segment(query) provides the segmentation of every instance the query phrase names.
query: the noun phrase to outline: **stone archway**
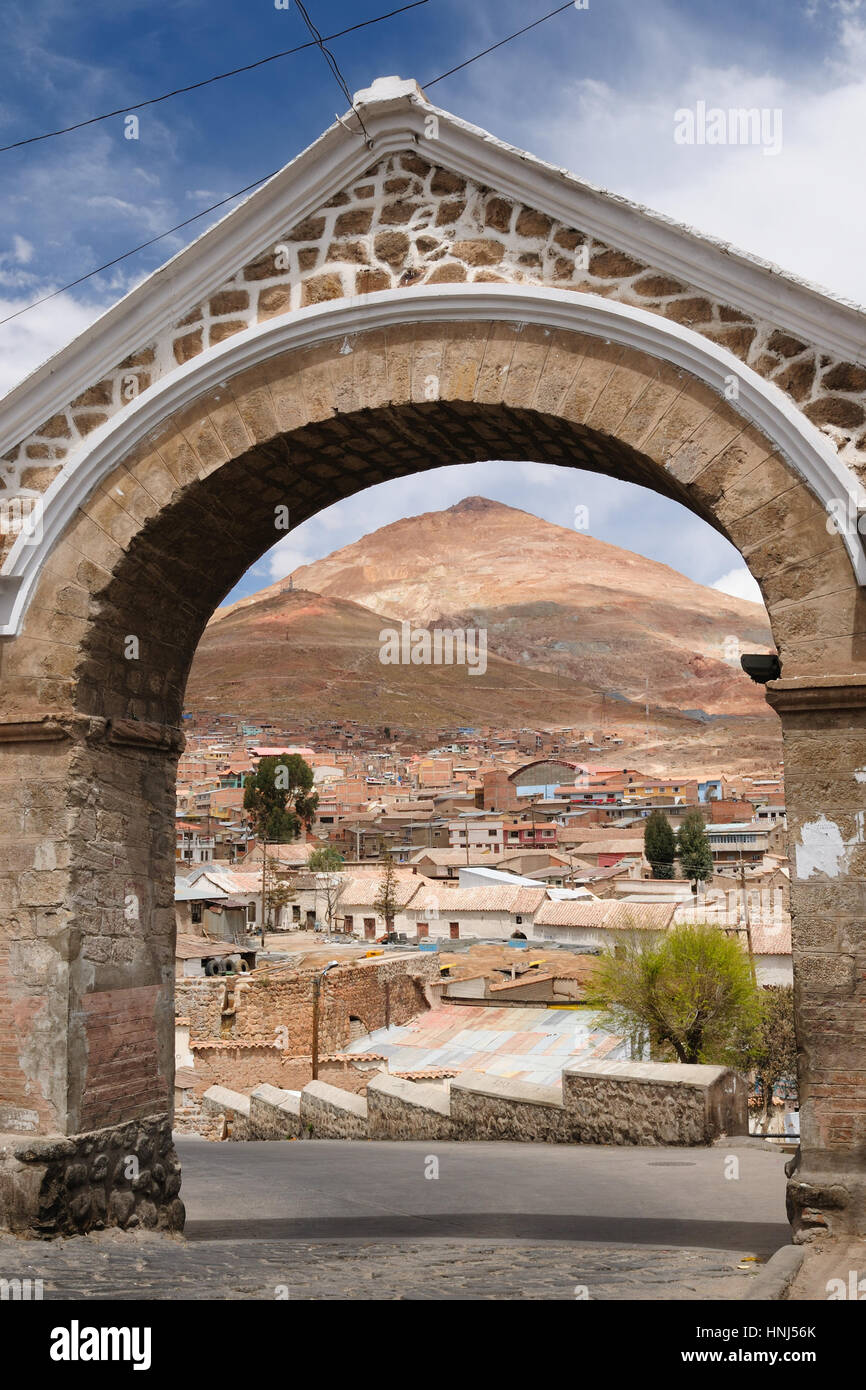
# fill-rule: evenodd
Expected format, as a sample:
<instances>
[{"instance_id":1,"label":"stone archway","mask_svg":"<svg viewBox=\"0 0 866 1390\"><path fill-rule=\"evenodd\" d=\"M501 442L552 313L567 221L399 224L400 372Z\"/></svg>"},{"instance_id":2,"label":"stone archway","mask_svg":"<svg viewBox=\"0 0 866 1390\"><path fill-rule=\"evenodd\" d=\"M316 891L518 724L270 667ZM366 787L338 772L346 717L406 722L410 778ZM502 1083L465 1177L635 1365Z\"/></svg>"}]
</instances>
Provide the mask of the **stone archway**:
<instances>
[{"instance_id":1,"label":"stone archway","mask_svg":"<svg viewBox=\"0 0 866 1390\"><path fill-rule=\"evenodd\" d=\"M431 278L344 299L304 301L294 293L310 283L300 267L282 312L278 308L227 333L211 332L222 311L233 312L216 294L209 300L209 343L202 330L173 328L167 342L198 334L198 351L167 364L158 343L147 363L133 350L116 371L149 376L126 406L114 395L115 377L82 384L119 345L113 320L104 331L112 341L83 347L76 399L63 401L72 377L58 364L54 413L35 426L51 395L45 378L9 405L10 428L21 442L12 467L30 493L39 493L41 533L23 537L9 550L0 580L0 1208L18 1230L87 1230L95 1222L177 1225L183 1219L169 1133L173 1065L173 794L184 686L199 634L224 593L276 538L275 510L288 506L293 526L343 496L397 475L456 461L532 459L593 469L655 488L685 504L732 539L762 587L783 667L769 693L785 736L803 1126L802 1168L791 1182L792 1215L802 1233L821 1225L857 1230L866 1219L866 1044L863 1043L864 865L862 772L866 768L866 572L855 521L864 505L854 464L862 441L834 434L844 413L822 384L801 411L796 400L804 375L777 383L772 361L745 362L713 316L717 332L695 332L658 301L651 309L598 294L597 287L527 285L511 260L508 273L457 285L427 266ZM521 236L559 236L554 218L525 223ZM492 259L452 235L453 259ZM838 502L855 526L827 526L827 513ZM843 376L852 427L856 364ZM300 242L323 235L318 219L298 231ZM646 268L615 263L630 285ZM351 197L335 192L324 206L344 209ZM453 174L439 192L440 203L455 193ZM520 215L496 213L516 233Z\"/></svg>"}]
</instances>

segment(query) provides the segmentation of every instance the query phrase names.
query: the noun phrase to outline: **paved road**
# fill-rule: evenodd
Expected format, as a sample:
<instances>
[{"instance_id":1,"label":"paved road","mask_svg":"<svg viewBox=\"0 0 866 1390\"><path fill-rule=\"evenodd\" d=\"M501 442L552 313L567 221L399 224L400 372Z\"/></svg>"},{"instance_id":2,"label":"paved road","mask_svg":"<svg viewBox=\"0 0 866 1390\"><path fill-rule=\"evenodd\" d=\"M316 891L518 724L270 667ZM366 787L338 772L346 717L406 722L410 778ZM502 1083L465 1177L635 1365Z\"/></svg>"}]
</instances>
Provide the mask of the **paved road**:
<instances>
[{"instance_id":1,"label":"paved road","mask_svg":"<svg viewBox=\"0 0 866 1390\"><path fill-rule=\"evenodd\" d=\"M185 1137L178 1139L188 1217L185 1240L107 1233L95 1238L29 1246L0 1239L0 1274L44 1278L47 1297L238 1299L288 1297L294 1299L664 1299L738 1297L751 1275L736 1269L744 1255L766 1257L790 1238L784 1211L783 1156L747 1148L676 1150L475 1143L446 1144L320 1141L220 1144Z\"/></svg>"}]
</instances>

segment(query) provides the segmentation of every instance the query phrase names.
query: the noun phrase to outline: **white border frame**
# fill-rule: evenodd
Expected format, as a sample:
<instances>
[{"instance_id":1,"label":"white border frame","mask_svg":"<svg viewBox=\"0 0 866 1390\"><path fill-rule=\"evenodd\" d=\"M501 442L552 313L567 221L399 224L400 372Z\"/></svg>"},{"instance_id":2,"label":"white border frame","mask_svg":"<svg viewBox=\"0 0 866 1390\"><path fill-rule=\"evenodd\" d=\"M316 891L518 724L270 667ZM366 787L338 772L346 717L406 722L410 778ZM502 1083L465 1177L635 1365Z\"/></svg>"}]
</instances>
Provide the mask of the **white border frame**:
<instances>
[{"instance_id":1,"label":"white border frame","mask_svg":"<svg viewBox=\"0 0 866 1390\"><path fill-rule=\"evenodd\" d=\"M583 333L647 353L683 369L723 396L726 377L738 378L739 400L727 402L745 421L757 425L826 508L841 502L854 517L866 513L866 492L854 474L840 460L831 442L808 420L784 392L743 363L727 349L681 325L644 310L598 296L528 285L484 284L444 284L386 291L317 305L252 326L190 360L160 380L81 442L43 497L42 538L37 545L20 536L0 571L0 636L16 636L42 569L76 511L126 455L169 417L232 376L283 352L406 322L514 322ZM856 527L842 533L858 583L866 586L866 556Z\"/></svg>"}]
</instances>

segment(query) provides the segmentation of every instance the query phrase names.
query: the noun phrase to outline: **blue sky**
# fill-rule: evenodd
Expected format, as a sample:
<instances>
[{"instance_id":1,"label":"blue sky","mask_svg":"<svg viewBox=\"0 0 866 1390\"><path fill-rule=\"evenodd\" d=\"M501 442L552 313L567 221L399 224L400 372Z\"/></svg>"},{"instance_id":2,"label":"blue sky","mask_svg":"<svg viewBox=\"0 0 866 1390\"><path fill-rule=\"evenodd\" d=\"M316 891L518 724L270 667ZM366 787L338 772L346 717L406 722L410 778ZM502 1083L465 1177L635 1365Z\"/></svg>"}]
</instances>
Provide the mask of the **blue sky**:
<instances>
[{"instance_id":1,"label":"blue sky","mask_svg":"<svg viewBox=\"0 0 866 1390\"><path fill-rule=\"evenodd\" d=\"M704 0L591 0L587 10L572 9L430 89L436 103L592 181L768 258L857 302L866 302L866 267L861 244L866 211L866 182L862 178L862 132L866 125L866 0L734 0L714 5ZM320 133L346 105L320 53L309 51L141 111L139 140L125 140L122 117L0 156L0 317L286 163ZM296 9L277 9L272 0L188 0L26 4L5 0L0 93L0 145L128 104L307 40ZM249 592L306 561L400 516L443 506L471 493L485 493L568 525L576 504L589 505L592 534L673 564L697 580L752 594L737 551L678 505L612 480L533 465L487 464L441 470L389 484L314 518L258 564L236 593ZM553 0L428 0L427 5L332 43L352 92L389 72L424 82L555 6ZM0 329L0 391L9 387L209 224L211 217ZM700 101L710 105L779 107L785 124L782 152L767 159L759 148L677 146L672 139L673 111ZM311 16L325 35L394 7L396 0L307 0Z\"/></svg>"}]
</instances>

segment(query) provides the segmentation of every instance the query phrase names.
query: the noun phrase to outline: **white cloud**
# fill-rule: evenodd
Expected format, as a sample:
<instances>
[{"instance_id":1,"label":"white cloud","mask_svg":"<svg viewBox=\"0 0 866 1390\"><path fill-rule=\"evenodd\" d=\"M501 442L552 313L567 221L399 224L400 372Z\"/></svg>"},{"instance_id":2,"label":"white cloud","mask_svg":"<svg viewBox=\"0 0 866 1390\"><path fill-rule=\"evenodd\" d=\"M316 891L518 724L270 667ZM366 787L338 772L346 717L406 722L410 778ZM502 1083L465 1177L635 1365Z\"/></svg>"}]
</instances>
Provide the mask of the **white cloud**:
<instances>
[{"instance_id":1,"label":"white cloud","mask_svg":"<svg viewBox=\"0 0 866 1390\"><path fill-rule=\"evenodd\" d=\"M13 239L13 250L12 255L14 260L20 264L26 264L32 259L34 248L32 243L22 236L16 234Z\"/></svg>"},{"instance_id":2,"label":"white cloud","mask_svg":"<svg viewBox=\"0 0 866 1390\"><path fill-rule=\"evenodd\" d=\"M599 77L572 79L566 66L570 38L564 34L562 55L536 59L531 104L520 105L521 77L515 53L494 65L470 68L463 94L445 103L496 133L594 182L857 302L866 303L866 260L863 256L861 229L866 218L866 181L852 176L852 132L866 128L866 27L860 8L836 7L815 19L815 61L799 64L780 50L773 71L760 48L753 56L730 45L731 61L717 62L711 46L711 29L680 14L659 20L654 10L630 16L627 59L638 45L645 55L642 62L605 81ZM675 110L694 107L697 101L720 108L781 108L783 139L781 154L768 158L757 145L677 145L673 140Z\"/></svg>"},{"instance_id":3,"label":"white cloud","mask_svg":"<svg viewBox=\"0 0 866 1390\"><path fill-rule=\"evenodd\" d=\"M297 568L310 563L315 556L299 546L295 536L289 534L267 553L265 560L269 577L267 582L274 583L285 578ZM232 601L230 596L225 602ZM262 572L259 566L256 572Z\"/></svg>"},{"instance_id":4,"label":"white cloud","mask_svg":"<svg viewBox=\"0 0 866 1390\"><path fill-rule=\"evenodd\" d=\"M22 379L45 361L64 344L85 330L103 311L103 307L91 304L85 305L66 295L46 302L6 325L0 339L0 395L4 394ZM20 300L0 299L0 320L23 306L32 297L28 295Z\"/></svg>"},{"instance_id":5,"label":"white cloud","mask_svg":"<svg viewBox=\"0 0 866 1390\"><path fill-rule=\"evenodd\" d=\"M747 567L742 566L731 570L724 574L713 584L712 588L737 598L763 605L763 597L759 586Z\"/></svg>"}]
</instances>

